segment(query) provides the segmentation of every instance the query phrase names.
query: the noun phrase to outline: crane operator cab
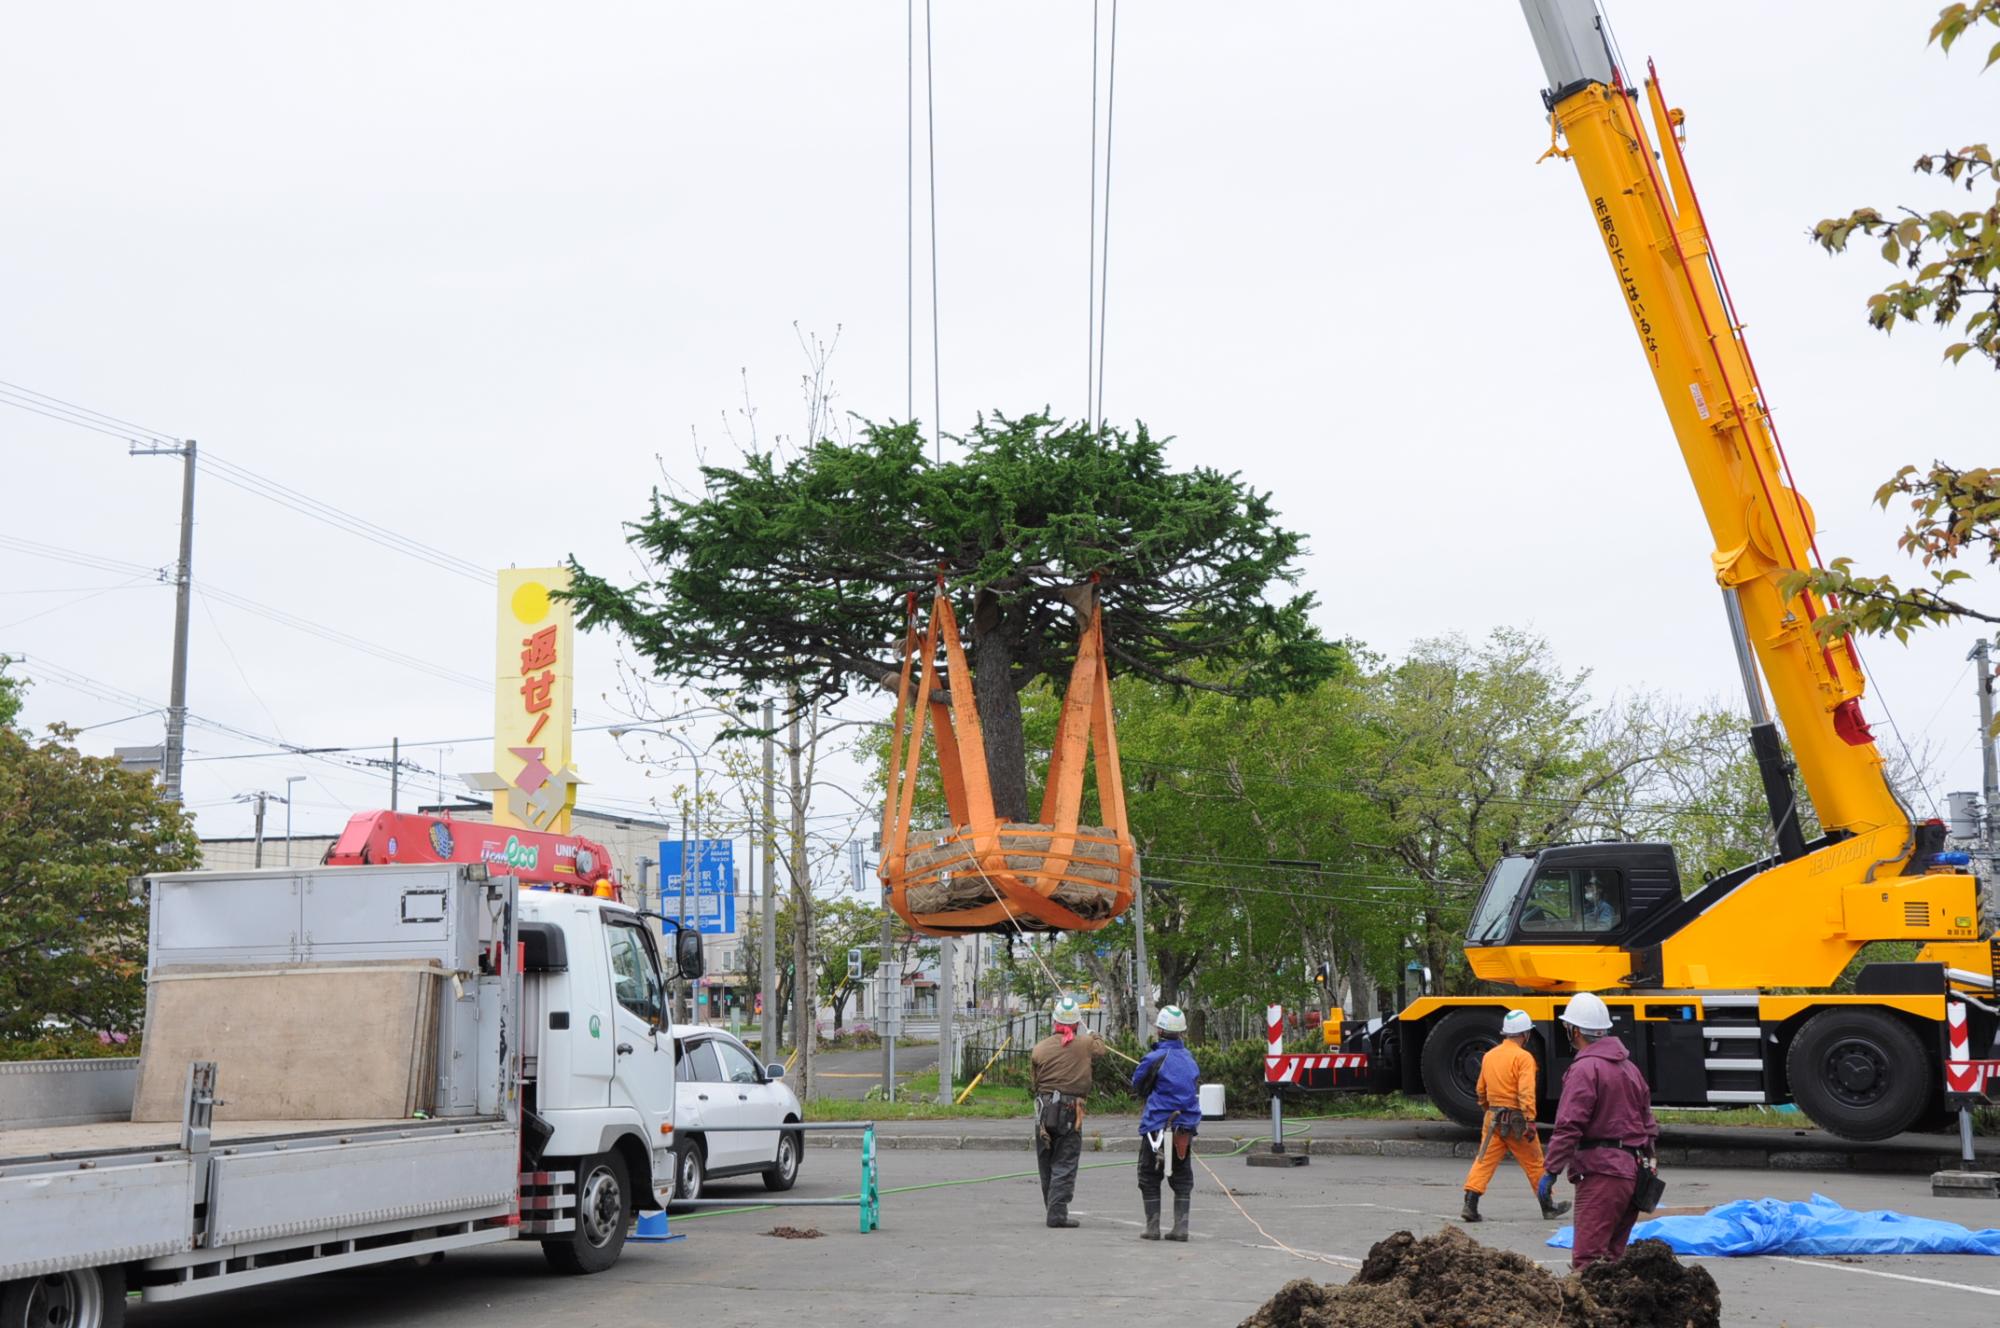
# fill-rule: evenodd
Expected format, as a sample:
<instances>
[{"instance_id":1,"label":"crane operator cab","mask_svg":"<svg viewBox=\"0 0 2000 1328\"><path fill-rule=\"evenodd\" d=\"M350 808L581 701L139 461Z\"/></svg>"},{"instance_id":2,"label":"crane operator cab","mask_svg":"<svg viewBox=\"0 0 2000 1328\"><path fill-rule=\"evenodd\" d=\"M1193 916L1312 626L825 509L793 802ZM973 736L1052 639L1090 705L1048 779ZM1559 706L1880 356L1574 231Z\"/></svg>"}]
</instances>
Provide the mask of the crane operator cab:
<instances>
[{"instance_id":1,"label":"crane operator cab","mask_svg":"<svg viewBox=\"0 0 2000 1328\"><path fill-rule=\"evenodd\" d=\"M1607 953L1609 983L1624 977L1632 968L1626 951L1643 936L1641 944L1656 943L1659 921L1681 905L1680 879L1673 847L1667 844L1607 842L1556 846L1503 856L1488 876L1468 927L1465 953L1479 978L1531 987L1557 985L1558 979L1537 974L1533 951L1546 946L1603 948Z\"/></svg>"}]
</instances>

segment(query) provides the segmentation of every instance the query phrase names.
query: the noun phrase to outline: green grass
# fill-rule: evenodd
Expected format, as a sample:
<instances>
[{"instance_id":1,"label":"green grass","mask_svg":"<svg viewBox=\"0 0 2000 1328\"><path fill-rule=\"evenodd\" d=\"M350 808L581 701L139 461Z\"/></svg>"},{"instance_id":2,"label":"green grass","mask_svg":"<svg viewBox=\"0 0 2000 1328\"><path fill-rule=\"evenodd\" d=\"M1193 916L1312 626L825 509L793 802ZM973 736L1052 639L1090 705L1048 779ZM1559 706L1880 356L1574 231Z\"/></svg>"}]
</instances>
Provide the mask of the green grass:
<instances>
[{"instance_id":1,"label":"green grass","mask_svg":"<svg viewBox=\"0 0 2000 1328\"><path fill-rule=\"evenodd\" d=\"M1661 1109L1654 1114L1662 1125L1715 1126L1746 1126L1787 1129L1814 1129L1812 1121L1801 1113L1751 1108L1708 1111Z\"/></svg>"}]
</instances>

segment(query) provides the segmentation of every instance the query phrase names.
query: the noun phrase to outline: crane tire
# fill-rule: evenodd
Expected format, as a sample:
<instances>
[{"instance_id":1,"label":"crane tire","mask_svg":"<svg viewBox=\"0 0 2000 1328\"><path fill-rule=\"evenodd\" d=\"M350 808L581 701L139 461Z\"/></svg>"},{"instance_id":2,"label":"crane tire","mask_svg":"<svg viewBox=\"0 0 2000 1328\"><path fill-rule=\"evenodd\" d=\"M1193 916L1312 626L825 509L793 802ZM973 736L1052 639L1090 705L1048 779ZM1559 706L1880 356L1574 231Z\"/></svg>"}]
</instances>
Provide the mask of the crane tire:
<instances>
[{"instance_id":1,"label":"crane tire","mask_svg":"<svg viewBox=\"0 0 2000 1328\"><path fill-rule=\"evenodd\" d=\"M1430 1030L1424 1042L1421 1061L1423 1086L1435 1105L1449 1118L1463 1125L1478 1128L1484 1116L1476 1098L1481 1059L1500 1041L1499 1027L1501 1011L1496 1008L1474 1007L1454 1011L1441 1018Z\"/></svg>"},{"instance_id":2,"label":"crane tire","mask_svg":"<svg viewBox=\"0 0 2000 1328\"><path fill-rule=\"evenodd\" d=\"M1787 1051L1786 1068L1792 1096L1803 1112L1822 1128L1845 1139L1868 1142L1883 1140L1908 1129L1919 1120L1935 1095L1937 1073L1916 1032L1890 1014L1867 1008L1839 1007L1823 1009L1806 1020Z\"/></svg>"}]
</instances>

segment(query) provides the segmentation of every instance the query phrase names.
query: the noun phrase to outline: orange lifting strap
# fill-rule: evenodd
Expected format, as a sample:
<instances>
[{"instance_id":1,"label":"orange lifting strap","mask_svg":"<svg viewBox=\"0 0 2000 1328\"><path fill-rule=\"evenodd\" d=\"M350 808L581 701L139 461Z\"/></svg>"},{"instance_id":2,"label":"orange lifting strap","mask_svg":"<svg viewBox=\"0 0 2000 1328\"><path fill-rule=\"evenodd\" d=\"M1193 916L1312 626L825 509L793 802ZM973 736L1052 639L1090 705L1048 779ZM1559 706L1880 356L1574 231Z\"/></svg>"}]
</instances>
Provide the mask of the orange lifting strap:
<instances>
[{"instance_id":1,"label":"orange lifting strap","mask_svg":"<svg viewBox=\"0 0 2000 1328\"><path fill-rule=\"evenodd\" d=\"M983 932L1097 930L1124 912L1131 902L1139 868L1129 831L1105 657L1101 606L1093 590L1064 702L1038 824L1003 822L996 816L972 681L952 607L940 588L920 646L912 594L893 732L882 833L881 876L894 910L918 932L940 935ZM925 729L934 731L951 828L911 843L911 824ZM1084 774L1093 747L1098 765L1098 793L1105 826L1079 826ZM941 636L950 694L942 696L938 656Z\"/></svg>"}]
</instances>

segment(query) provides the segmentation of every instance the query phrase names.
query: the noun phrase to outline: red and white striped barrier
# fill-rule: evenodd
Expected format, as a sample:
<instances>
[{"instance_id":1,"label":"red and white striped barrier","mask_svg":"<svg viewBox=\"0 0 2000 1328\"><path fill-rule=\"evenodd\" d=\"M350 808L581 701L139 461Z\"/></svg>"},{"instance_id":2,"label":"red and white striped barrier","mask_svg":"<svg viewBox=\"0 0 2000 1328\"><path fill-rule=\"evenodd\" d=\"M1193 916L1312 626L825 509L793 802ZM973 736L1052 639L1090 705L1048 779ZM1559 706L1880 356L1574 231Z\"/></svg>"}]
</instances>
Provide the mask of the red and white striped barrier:
<instances>
[{"instance_id":1,"label":"red and white striped barrier","mask_svg":"<svg viewBox=\"0 0 2000 1328\"><path fill-rule=\"evenodd\" d=\"M1284 1011L1282 1005L1269 1005L1267 1009L1267 1038L1268 1044L1267 1055L1276 1056L1283 1053Z\"/></svg>"},{"instance_id":2,"label":"red and white striped barrier","mask_svg":"<svg viewBox=\"0 0 2000 1328\"><path fill-rule=\"evenodd\" d=\"M1303 1071L1314 1070L1364 1069L1368 1066L1368 1055L1356 1053L1308 1054L1304 1053L1266 1055L1266 1082L1277 1084L1293 1083Z\"/></svg>"},{"instance_id":3,"label":"red and white striped barrier","mask_svg":"<svg viewBox=\"0 0 2000 1328\"><path fill-rule=\"evenodd\" d=\"M1947 1025L1948 1057L1945 1063L1945 1087L1947 1094L1978 1095L1986 1092L1988 1082L2000 1077L2000 1060L1974 1059L1970 1054L1966 1007L1961 1001L1950 1001L1947 1006Z\"/></svg>"}]
</instances>

